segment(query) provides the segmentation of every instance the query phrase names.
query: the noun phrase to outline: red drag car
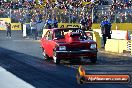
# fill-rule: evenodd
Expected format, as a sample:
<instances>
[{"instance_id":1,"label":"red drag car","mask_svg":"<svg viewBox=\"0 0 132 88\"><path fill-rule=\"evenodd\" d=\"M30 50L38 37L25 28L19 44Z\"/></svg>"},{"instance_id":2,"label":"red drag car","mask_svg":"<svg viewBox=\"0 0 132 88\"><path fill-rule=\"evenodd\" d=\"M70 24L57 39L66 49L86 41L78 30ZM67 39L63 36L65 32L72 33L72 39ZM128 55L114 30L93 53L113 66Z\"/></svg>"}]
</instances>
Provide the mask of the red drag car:
<instances>
[{"instance_id":1,"label":"red drag car","mask_svg":"<svg viewBox=\"0 0 132 88\"><path fill-rule=\"evenodd\" d=\"M79 28L57 28L53 29L45 29L43 30L47 30L45 34L43 36L40 43L43 51L44 58L46 59L53 58L54 62L54 63L59 64L60 64L60 60L64 59L69 60L76 60L81 61L81 58L90 59L90 60L92 63L96 63L97 59L97 46L96 42L90 39L88 39L88 37L84 31L83 31Z\"/></svg>"}]
</instances>

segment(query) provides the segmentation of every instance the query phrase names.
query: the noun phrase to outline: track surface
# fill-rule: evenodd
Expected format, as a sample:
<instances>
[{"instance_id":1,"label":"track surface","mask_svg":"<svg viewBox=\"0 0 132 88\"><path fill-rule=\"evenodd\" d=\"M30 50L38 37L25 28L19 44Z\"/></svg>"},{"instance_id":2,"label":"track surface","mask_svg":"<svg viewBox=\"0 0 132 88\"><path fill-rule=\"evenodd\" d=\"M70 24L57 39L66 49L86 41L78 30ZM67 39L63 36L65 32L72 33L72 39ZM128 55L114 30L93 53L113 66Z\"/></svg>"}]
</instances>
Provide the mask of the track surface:
<instances>
[{"instance_id":1,"label":"track surface","mask_svg":"<svg viewBox=\"0 0 132 88\"><path fill-rule=\"evenodd\" d=\"M81 85L77 84L76 79L76 75L77 69L80 64L83 65L88 73L99 73L103 74L108 73L115 73L130 74L132 77L132 58L130 57L125 57L113 55L110 55L98 52L98 59L97 64L92 64L88 61L87 63L76 63L72 65L71 64L66 62L67 61L62 61L62 64L60 65L56 65L52 62L54 61L44 61L39 43L40 42L35 41L31 39L25 39L21 37L22 35L20 31L14 32L12 33L13 35L11 39L7 38L6 39L5 32L1 31L0 32L0 66L2 67L16 76L21 79L28 83L37 88L132 88L132 84L87 84ZM7 84L6 82L5 85Z\"/></svg>"}]
</instances>

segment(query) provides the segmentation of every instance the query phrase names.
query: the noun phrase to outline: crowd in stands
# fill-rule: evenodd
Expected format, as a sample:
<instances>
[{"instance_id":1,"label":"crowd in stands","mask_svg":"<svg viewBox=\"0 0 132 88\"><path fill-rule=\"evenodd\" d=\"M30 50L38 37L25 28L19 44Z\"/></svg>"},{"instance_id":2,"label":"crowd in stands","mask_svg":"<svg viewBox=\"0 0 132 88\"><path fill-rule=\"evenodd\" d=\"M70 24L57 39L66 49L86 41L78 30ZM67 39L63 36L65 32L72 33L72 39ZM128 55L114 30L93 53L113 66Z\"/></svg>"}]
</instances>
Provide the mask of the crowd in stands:
<instances>
[{"instance_id":1,"label":"crowd in stands","mask_svg":"<svg viewBox=\"0 0 132 88\"><path fill-rule=\"evenodd\" d=\"M52 16L57 18L59 22L69 22L78 23L80 20L82 16L87 16L91 15L92 10L91 9L96 5L109 5L109 4L110 0L58 0L55 2L52 3L52 5L50 0L46 0L48 1L44 6L44 2L33 2L36 0L17 0L20 2L10 0L9 2L4 2L4 0L1 0L0 5L0 16L1 18L6 17L10 17L12 18L12 22L30 22L31 18L35 19L39 22L43 21L41 20L46 20L46 19L48 16L48 14L52 15ZM113 22L132 22L132 13L131 8L132 10L132 4L131 0L113 0L112 4L109 6L111 6L109 12L103 13L99 11L94 10L93 22L95 23L99 23L103 20L103 16L107 15L110 21ZM92 2L90 3L83 3L85 2ZM9 9L11 8L12 10ZM43 0L39 0L41 1ZM93 3L94 2L96 3ZM94 4L91 4L92 3Z\"/></svg>"},{"instance_id":2,"label":"crowd in stands","mask_svg":"<svg viewBox=\"0 0 132 88\"><path fill-rule=\"evenodd\" d=\"M111 10L116 10L127 9L131 9L132 7L132 1L130 0L131 1L125 0L119 0L117 3L115 0L112 2L114 2L111 6Z\"/></svg>"},{"instance_id":3,"label":"crowd in stands","mask_svg":"<svg viewBox=\"0 0 132 88\"><path fill-rule=\"evenodd\" d=\"M116 22L121 23L119 22L123 23L126 22L130 22L131 24L132 20L131 21L132 17L132 1L130 0L114 0L112 6L111 4L111 8L110 9L112 13L116 13Z\"/></svg>"},{"instance_id":4,"label":"crowd in stands","mask_svg":"<svg viewBox=\"0 0 132 88\"><path fill-rule=\"evenodd\" d=\"M132 4L131 0L113 0L111 5L109 5L110 7L111 8L107 11L103 11L103 9L101 12L101 10L97 12L96 9L94 13L95 13L94 16L94 22L97 23L102 22L100 21L104 19L102 19L104 15L108 16L109 21L113 23L113 22L120 23L127 23L125 22L130 23L132 23Z\"/></svg>"},{"instance_id":5,"label":"crowd in stands","mask_svg":"<svg viewBox=\"0 0 132 88\"><path fill-rule=\"evenodd\" d=\"M100 0L99 6L100 5L109 5L109 4L108 0Z\"/></svg>"},{"instance_id":6,"label":"crowd in stands","mask_svg":"<svg viewBox=\"0 0 132 88\"><path fill-rule=\"evenodd\" d=\"M116 12L118 13L112 12L111 11L107 13L104 15L108 17L108 21L110 21L112 23L116 22L117 23L132 23L132 13L128 12ZM104 14L101 13L101 12L97 12L99 13L94 14L94 23L99 23L103 20ZM115 14L116 14L116 15L115 16Z\"/></svg>"}]
</instances>

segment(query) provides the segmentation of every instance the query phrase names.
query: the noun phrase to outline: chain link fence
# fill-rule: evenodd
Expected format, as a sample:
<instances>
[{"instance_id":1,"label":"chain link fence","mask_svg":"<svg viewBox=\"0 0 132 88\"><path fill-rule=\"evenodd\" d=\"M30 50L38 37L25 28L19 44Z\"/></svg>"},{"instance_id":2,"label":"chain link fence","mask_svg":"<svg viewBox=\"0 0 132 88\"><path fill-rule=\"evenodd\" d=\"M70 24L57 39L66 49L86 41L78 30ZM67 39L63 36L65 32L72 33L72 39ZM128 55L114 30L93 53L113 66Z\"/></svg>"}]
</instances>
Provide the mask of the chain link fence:
<instances>
[{"instance_id":1,"label":"chain link fence","mask_svg":"<svg viewBox=\"0 0 132 88\"><path fill-rule=\"evenodd\" d=\"M107 10L101 9L97 9L96 6L93 10L93 13L92 12L92 10L86 9L88 8L84 8L76 9L77 8L69 9L56 9L58 8L52 9L48 9L44 8L40 9L27 9L23 8L19 9L2 9L1 7L0 12L0 18L11 18L12 23L16 23L18 22L25 23L29 23L32 18L36 19L38 21L40 20L45 21L51 16L52 20L53 18L57 18L58 22L67 23L79 23L81 18L83 17L81 16L86 16L91 15L92 18L93 19L93 23L100 23L103 19L104 16L108 16L108 20L112 23L132 23L132 13L131 9L122 10L114 11ZM94 15L92 17L92 15L92 13Z\"/></svg>"}]
</instances>

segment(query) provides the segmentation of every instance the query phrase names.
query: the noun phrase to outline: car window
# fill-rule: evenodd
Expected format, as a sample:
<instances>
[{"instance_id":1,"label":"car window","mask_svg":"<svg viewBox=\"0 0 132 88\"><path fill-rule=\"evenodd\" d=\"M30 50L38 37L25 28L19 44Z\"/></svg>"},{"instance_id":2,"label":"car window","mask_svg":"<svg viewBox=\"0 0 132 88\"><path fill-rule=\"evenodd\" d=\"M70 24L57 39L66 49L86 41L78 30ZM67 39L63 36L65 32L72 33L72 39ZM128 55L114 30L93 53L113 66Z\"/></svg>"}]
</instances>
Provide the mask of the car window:
<instances>
[{"instance_id":1,"label":"car window","mask_svg":"<svg viewBox=\"0 0 132 88\"><path fill-rule=\"evenodd\" d=\"M55 33L55 38L60 39L60 38L64 38L64 34L63 30L56 30Z\"/></svg>"},{"instance_id":2,"label":"car window","mask_svg":"<svg viewBox=\"0 0 132 88\"><path fill-rule=\"evenodd\" d=\"M46 40L48 40L49 31L47 31L44 36L45 36Z\"/></svg>"}]
</instances>

